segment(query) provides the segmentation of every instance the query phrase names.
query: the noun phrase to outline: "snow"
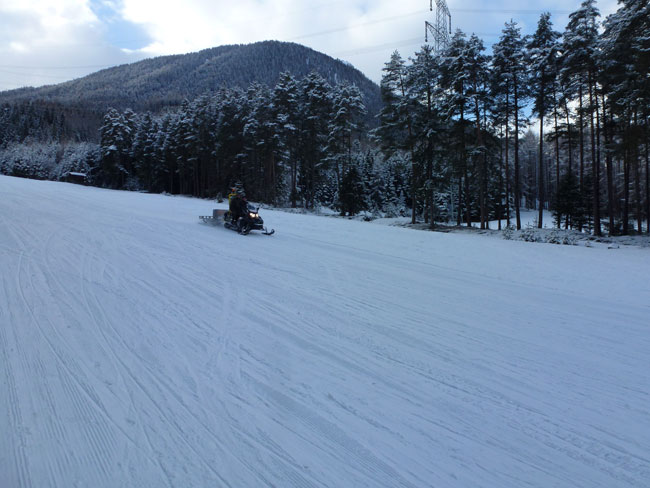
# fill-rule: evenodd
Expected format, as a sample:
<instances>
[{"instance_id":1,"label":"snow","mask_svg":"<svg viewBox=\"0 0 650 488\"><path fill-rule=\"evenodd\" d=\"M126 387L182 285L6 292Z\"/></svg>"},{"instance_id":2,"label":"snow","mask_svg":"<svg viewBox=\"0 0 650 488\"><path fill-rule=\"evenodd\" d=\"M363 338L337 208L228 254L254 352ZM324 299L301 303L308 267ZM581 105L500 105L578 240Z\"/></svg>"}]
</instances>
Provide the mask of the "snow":
<instances>
[{"instance_id":1,"label":"snow","mask_svg":"<svg viewBox=\"0 0 650 488\"><path fill-rule=\"evenodd\" d=\"M650 250L630 246L614 250L510 241L463 233L435 233L349 220L261 210L267 226L277 229L272 238L255 233L245 236L201 223L197 216L210 214L214 204L205 200L104 190L64 183L25 180L1 176L0 181L0 431L0 487L9 487L462 487L647 487L650 479Z\"/></svg>"}]
</instances>

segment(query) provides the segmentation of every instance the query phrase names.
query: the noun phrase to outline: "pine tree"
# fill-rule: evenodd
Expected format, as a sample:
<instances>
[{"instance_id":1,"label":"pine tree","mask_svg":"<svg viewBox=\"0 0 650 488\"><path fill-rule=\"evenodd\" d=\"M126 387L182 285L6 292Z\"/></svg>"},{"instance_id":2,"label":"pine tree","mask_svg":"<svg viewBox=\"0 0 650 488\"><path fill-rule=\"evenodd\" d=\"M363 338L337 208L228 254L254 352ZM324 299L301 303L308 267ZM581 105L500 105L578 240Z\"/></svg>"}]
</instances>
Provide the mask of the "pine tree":
<instances>
[{"instance_id":1,"label":"pine tree","mask_svg":"<svg viewBox=\"0 0 650 488\"><path fill-rule=\"evenodd\" d=\"M127 164L131 143L131 129L122 114L114 109L109 109L105 115L102 127L100 129L100 143L102 162L101 168L102 174L101 180L110 187L122 188L128 174Z\"/></svg>"},{"instance_id":2,"label":"pine tree","mask_svg":"<svg viewBox=\"0 0 650 488\"><path fill-rule=\"evenodd\" d=\"M380 85L382 100L384 104L379 116L379 127L373 131L373 136L378 140L384 155L388 158L401 152L408 153L410 160L410 176L411 222L416 223L417 201L417 189L418 173L414 153L414 147L412 103L407 92L407 65L397 50L396 51L392 53L390 61L385 64Z\"/></svg>"},{"instance_id":3,"label":"pine tree","mask_svg":"<svg viewBox=\"0 0 650 488\"><path fill-rule=\"evenodd\" d=\"M612 152L622 155L624 161L623 214L623 232L628 234L629 194L629 180L631 171L635 172L635 187L637 195L637 226L641 227L640 218L641 214L639 170L641 147L645 145L646 151L646 211L646 216L650 221L650 185L648 181L648 164L647 147L648 141L647 120L650 103L650 82L647 75L650 70L650 6L646 0L623 0L618 11L608 17L604 23L604 29L599 46L599 59L603 74L602 78L603 90L606 94L606 136L610 141L610 149L607 153L608 207L613 207L613 170L611 166ZM610 210L610 234L613 228L613 219ZM638 120L645 121L644 129ZM621 144L616 144L616 139L620 140ZM617 133L619 137L613 137Z\"/></svg>"},{"instance_id":4,"label":"pine tree","mask_svg":"<svg viewBox=\"0 0 650 488\"><path fill-rule=\"evenodd\" d=\"M135 172L139 180L143 183L144 187L147 191L152 191L153 185L153 151L151 135L153 127L153 122L151 114L147 112L143 117L139 118L136 128L130 152L130 156L133 162Z\"/></svg>"},{"instance_id":5,"label":"pine tree","mask_svg":"<svg viewBox=\"0 0 650 488\"><path fill-rule=\"evenodd\" d=\"M581 191L584 191L584 128L583 116L588 113L590 121L592 176L594 202L593 200L594 231L595 235L601 235L599 194L600 168L596 146L596 138L594 120L597 97L595 97L597 79L596 54L598 35L598 20L599 12L595 5L595 0L584 0L579 9L572 13L564 35L564 40L562 49L564 53L562 74L571 86L577 87L580 123L580 180ZM588 95L588 106L584 107L584 95Z\"/></svg>"},{"instance_id":6,"label":"pine tree","mask_svg":"<svg viewBox=\"0 0 650 488\"><path fill-rule=\"evenodd\" d=\"M519 156L519 143L520 123L522 119L521 112L527 96L527 73L525 67L525 57L524 50L525 40L521 38L520 29L514 20L506 23L499 41L493 48L493 63L496 95L506 93L507 99L512 93L512 106L508 100L506 111L514 117L514 197L516 217L516 229L521 229L520 207L521 197L521 190Z\"/></svg>"},{"instance_id":7,"label":"pine tree","mask_svg":"<svg viewBox=\"0 0 650 488\"><path fill-rule=\"evenodd\" d=\"M379 127L372 132L385 155L389 157L401 150L407 149L410 143L408 113L403 112L407 106L404 102L406 95L406 65L398 51L392 53L390 61L385 64L380 85L383 107L379 114Z\"/></svg>"},{"instance_id":8,"label":"pine tree","mask_svg":"<svg viewBox=\"0 0 650 488\"><path fill-rule=\"evenodd\" d=\"M534 101L533 106L533 113L539 117L540 123L539 146L538 199L539 203L538 224L539 229L543 227L544 189L544 117L554 109L556 103L552 88L555 83L556 73L555 69L556 65L555 60L559 48L558 41L560 34L552 29L552 24L550 20L550 13L543 13L539 19L536 31L528 44L528 59L530 74L530 83Z\"/></svg>"},{"instance_id":9,"label":"pine tree","mask_svg":"<svg viewBox=\"0 0 650 488\"><path fill-rule=\"evenodd\" d=\"M306 208L314 208L316 191L325 170L326 152L328 129L328 123L332 109L331 104L331 87L318 72L312 72L301 81L301 110L302 122L299 137L299 149L301 169L300 174L300 184Z\"/></svg>"},{"instance_id":10,"label":"pine tree","mask_svg":"<svg viewBox=\"0 0 650 488\"><path fill-rule=\"evenodd\" d=\"M467 93L473 105L476 138L472 154L475 162L474 166L478 168L479 178L479 200L481 229L485 229L488 224L488 155L484 140L484 134L487 130L485 117L481 115L486 112L489 101L487 86L489 75L488 65L489 59L483 53L485 49L483 42L473 33L466 45L464 58L468 84Z\"/></svg>"},{"instance_id":11,"label":"pine tree","mask_svg":"<svg viewBox=\"0 0 650 488\"><path fill-rule=\"evenodd\" d=\"M327 146L328 157L334 164L337 186L341 185L341 176L347 172L347 167L352 164L353 135L358 133L361 128L366 112L359 89L355 85L341 84L335 87L332 94L332 114L329 122Z\"/></svg>"},{"instance_id":12,"label":"pine tree","mask_svg":"<svg viewBox=\"0 0 650 488\"><path fill-rule=\"evenodd\" d=\"M357 166L353 164L348 167L346 172L342 178L340 194L341 215L355 215L364 209L364 188L362 178Z\"/></svg>"},{"instance_id":13,"label":"pine tree","mask_svg":"<svg viewBox=\"0 0 650 488\"><path fill-rule=\"evenodd\" d=\"M445 51L441 71L440 85L443 93L441 108L446 119L451 122L451 145L455 148L454 170L458 183L458 204L457 225L461 225L461 217L463 213L463 201L467 227L471 226L470 189L469 168L467 145L467 134L469 123L466 119L470 101L468 91L469 84L466 55L467 55L467 42L465 33L457 29L452 38L449 46Z\"/></svg>"},{"instance_id":14,"label":"pine tree","mask_svg":"<svg viewBox=\"0 0 650 488\"><path fill-rule=\"evenodd\" d=\"M298 167L297 163L298 153L298 146L297 141L300 123L299 100L300 95L297 81L289 72L283 72L273 90L272 99L279 141L278 143L281 150L283 163L287 164L289 168L289 196L292 208L297 208L297 195Z\"/></svg>"},{"instance_id":15,"label":"pine tree","mask_svg":"<svg viewBox=\"0 0 650 488\"><path fill-rule=\"evenodd\" d=\"M437 188L441 183L440 174L436 166L440 161L440 150L443 135L446 129L445 122L441 113L439 98L441 90L440 85L440 77L441 73L439 61L430 45L424 45L417 53L407 71L406 85L408 98L413 101L411 110L413 114L412 122L413 148L413 154L420 179L417 183L418 190L424 194L424 206L425 220L433 229L436 215L435 196Z\"/></svg>"}]
</instances>

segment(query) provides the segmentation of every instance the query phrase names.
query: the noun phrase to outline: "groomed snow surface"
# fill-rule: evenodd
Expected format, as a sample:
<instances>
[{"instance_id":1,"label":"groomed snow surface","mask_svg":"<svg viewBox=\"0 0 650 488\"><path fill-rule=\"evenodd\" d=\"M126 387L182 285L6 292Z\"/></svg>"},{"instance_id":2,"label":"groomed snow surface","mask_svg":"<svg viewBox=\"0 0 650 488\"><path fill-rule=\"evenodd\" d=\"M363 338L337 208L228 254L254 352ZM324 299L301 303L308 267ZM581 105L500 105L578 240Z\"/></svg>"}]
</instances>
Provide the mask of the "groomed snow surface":
<instances>
[{"instance_id":1,"label":"groomed snow surface","mask_svg":"<svg viewBox=\"0 0 650 488\"><path fill-rule=\"evenodd\" d=\"M0 488L93 487L491 487L650 487L650 250L631 247L612 249L525 243L457 233L435 233L347 220L262 210L262 216L277 233L270 238L254 232L247 236L199 222L198 215L212 214L213 201L113 191L0 176Z\"/></svg>"}]
</instances>

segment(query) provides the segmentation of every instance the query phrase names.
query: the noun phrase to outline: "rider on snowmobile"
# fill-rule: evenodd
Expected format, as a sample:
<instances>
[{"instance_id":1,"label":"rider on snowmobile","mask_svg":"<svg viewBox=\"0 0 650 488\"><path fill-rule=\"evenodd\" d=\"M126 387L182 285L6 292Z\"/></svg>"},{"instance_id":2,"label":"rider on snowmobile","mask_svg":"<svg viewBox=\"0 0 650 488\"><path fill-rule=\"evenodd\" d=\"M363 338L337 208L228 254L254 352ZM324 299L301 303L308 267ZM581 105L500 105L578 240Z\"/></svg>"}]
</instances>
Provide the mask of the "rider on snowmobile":
<instances>
[{"instance_id":1,"label":"rider on snowmobile","mask_svg":"<svg viewBox=\"0 0 650 488\"><path fill-rule=\"evenodd\" d=\"M231 220L233 224L237 222L240 217L245 217L247 210L247 202L246 198L245 193L241 184L237 184L231 189L231 193L229 195L229 208L230 212Z\"/></svg>"}]
</instances>

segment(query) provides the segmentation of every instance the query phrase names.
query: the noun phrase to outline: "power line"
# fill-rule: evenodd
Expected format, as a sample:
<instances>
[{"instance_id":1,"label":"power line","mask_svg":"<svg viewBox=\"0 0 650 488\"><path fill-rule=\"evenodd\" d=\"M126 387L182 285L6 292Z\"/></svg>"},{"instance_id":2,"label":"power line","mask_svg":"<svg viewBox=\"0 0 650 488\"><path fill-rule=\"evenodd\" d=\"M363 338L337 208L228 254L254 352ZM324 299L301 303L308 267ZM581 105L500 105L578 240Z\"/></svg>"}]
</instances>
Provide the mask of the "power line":
<instances>
[{"instance_id":1,"label":"power line","mask_svg":"<svg viewBox=\"0 0 650 488\"><path fill-rule=\"evenodd\" d=\"M65 76L47 75L38 73L30 72L32 73L24 72L19 72L2 69L0 67L0 73L4 73L9 74L21 76L30 76L42 78L46 78L60 80L69 80L70 78L69 76ZM38 69L37 67L33 69Z\"/></svg>"},{"instance_id":2,"label":"power line","mask_svg":"<svg viewBox=\"0 0 650 488\"><path fill-rule=\"evenodd\" d=\"M382 50L387 49L393 49L400 47L418 44L422 43L421 37L416 38L406 39L389 43L367 46L356 49L336 52L332 53L333 56L351 56L365 54Z\"/></svg>"},{"instance_id":3,"label":"power line","mask_svg":"<svg viewBox=\"0 0 650 488\"><path fill-rule=\"evenodd\" d=\"M538 9L506 9L462 8L452 8L450 12L459 13L475 13L479 14L490 13L499 13L529 15L538 15L545 12L560 15L569 15L573 11Z\"/></svg>"},{"instance_id":4,"label":"power line","mask_svg":"<svg viewBox=\"0 0 650 488\"><path fill-rule=\"evenodd\" d=\"M36 70L41 69L56 70L63 69L61 70L74 69L83 69L102 68L106 68L114 65L97 65L75 66L31 66L9 65L0 65L0 68L21 69L29 69ZM15 73L18 74L24 74L22 73Z\"/></svg>"},{"instance_id":5,"label":"power line","mask_svg":"<svg viewBox=\"0 0 650 488\"><path fill-rule=\"evenodd\" d=\"M423 15L427 12L420 10L415 12L378 19L356 24L350 25L343 27L302 35L290 38L287 40L294 40L313 37L345 31L365 26L388 22L403 18L412 17L418 15Z\"/></svg>"}]
</instances>

